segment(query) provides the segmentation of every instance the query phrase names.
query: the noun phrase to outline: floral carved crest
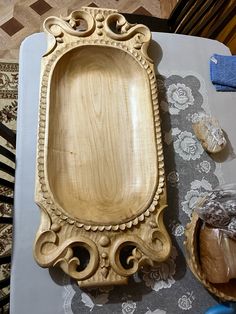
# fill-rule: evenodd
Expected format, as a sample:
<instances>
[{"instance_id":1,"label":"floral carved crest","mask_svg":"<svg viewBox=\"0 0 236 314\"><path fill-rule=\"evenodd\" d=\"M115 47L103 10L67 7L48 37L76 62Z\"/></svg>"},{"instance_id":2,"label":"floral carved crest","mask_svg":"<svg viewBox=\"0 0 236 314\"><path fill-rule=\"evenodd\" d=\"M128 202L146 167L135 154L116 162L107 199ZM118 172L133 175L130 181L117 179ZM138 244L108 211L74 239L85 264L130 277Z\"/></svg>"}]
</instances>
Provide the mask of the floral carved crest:
<instances>
[{"instance_id":1,"label":"floral carved crest","mask_svg":"<svg viewBox=\"0 0 236 314\"><path fill-rule=\"evenodd\" d=\"M121 14L114 10L93 8L83 8L79 11L75 11L65 18L50 17L45 20L44 26L45 31L48 36L48 50L42 59L42 65L38 143L36 189L36 201L42 212L42 221L36 237L34 252L36 261L43 267L59 266L82 286L88 286L126 283L128 277L134 273L143 265L163 261L169 256L171 245L169 237L165 229L162 218L162 212L166 205L164 166L156 82L152 61L147 54L147 49L152 35L146 26L129 24ZM55 71L59 63L64 65L63 57L74 53L75 49L81 48L82 58L87 54L83 52L88 47L98 47L115 49L122 56L127 54L131 64L140 68L143 76L143 81L146 85L150 94L151 118L152 124L150 128L153 132L155 161L154 167L156 175L154 179L155 183L151 195L146 203L134 213L125 215L118 214L117 218L108 223L105 219L98 222L93 219L92 214L90 220L81 218L65 208L54 196L48 172L48 160L52 157L48 151L51 144L49 137L50 131L50 115L53 99L50 95L52 89L51 85L56 76ZM54 156L60 156L53 152ZM73 150L69 153L73 155ZM93 69L97 67L93 65Z\"/></svg>"}]
</instances>

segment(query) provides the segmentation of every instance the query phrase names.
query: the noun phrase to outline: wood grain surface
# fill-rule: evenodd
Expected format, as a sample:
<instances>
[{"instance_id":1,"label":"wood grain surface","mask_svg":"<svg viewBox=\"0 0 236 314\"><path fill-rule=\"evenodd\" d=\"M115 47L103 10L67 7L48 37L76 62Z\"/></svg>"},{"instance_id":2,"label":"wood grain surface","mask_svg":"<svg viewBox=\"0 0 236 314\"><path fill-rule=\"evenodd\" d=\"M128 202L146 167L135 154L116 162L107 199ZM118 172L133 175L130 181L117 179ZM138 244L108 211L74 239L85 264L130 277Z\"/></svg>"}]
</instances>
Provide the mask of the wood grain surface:
<instances>
[{"instance_id":1,"label":"wood grain surface","mask_svg":"<svg viewBox=\"0 0 236 314\"><path fill-rule=\"evenodd\" d=\"M153 265L154 261L159 263L167 259L171 250L171 242L163 222L163 211L166 207L166 191L164 171L164 161L158 99L155 73L153 63L147 53L151 37L150 30L145 25L128 23L123 16L115 10L84 7L80 10L74 11L67 18L50 17L45 20L44 27L48 37L48 49L42 60L40 91L40 106L38 134L35 200L41 210L41 221L36 237L33 256L41 267L60 266L64 272L76 280L81 287L123 284L127 283L127 278L145 264ZM78 29L82 20L85 29Z\"/></svg>"},{"instance_id":2,"label":"wood grain surface","mask_svg":"<svg viewBox=\"0 0 236 314\"><path fill-rule=\"evenodd\" d=\"M130 218L146 208L155 190L157 179L157 164L155 143L154 124L150 99L150 91L148 79L144 70L140 70L137 62L126 53L114 48L92 47L84 47L75 49L65 55L56 66L53 74L50 99L48 157L47 165L49 183L55 199L64 210L83 221L99 223L102 219L103 223L120 223Z\"/></svg>"}]
</instances>

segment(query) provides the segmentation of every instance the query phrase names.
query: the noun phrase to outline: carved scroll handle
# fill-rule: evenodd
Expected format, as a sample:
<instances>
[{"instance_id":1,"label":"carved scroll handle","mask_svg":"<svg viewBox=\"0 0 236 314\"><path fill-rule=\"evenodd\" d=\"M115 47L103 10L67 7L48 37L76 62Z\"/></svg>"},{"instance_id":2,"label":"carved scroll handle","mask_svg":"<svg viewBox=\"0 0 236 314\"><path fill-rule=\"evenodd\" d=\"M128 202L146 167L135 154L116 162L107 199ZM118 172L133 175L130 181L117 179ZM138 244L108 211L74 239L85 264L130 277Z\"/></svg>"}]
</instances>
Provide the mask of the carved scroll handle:
<instances>
[{"instance_id":1,"label":"carved scroll handle","mask_svg":"<svg viewBox=\"0 0 236 314\"><path fill-rule=\"evenodd\" d=\"M119 275L124 276L129 276L137 272L140 267L146 264L153 265L153 262L157 262L159 263L165 261L168 257L170 253L171 248L170 241L167 240L168 235L163 233L163 232L159 232L158 239L154 239L152 246L148 245L144 240L137 236L135 237L131 235L125 235L114 242L111 248L110 253L110 258L112 267ZM134 247L131 254L127 257L126 264L130 267L124 268L122 265L120 260L121 256L121 250L126 247Z\"/></svg>"},{"instance_id":2,"label":"carved scroll handle","mask_svg":"<svg viewBox=\"0 0 236 314\"><path fill-rule=\"evenodd\" d=\"M49 230L44 232L40 235L36 241L35 247L36 249L34 253L36 261L43 267L58 266L62 267L63 271L73 278L77 280L84 280L92 276L96 271L99 265L99 256L96 244L91 240L86 237L81 236L77 237L72 237L66 240L62 243L60 243L58 235L52 230ZM74 255L73 248L75 247L82 247L86 249L89 253L89 259L88 263L84 269L80 271L77 270L80 265L80 259Z\"/></svg>"},{"instance_id":3,"label":"carved scroll handle","mask_svg":"<svg viewBox=\"0 0 236 314\"><path fill-rule=\"evenodd\" d=\"M104 28L107 35L109 37L115 40L120 41L126 41L131 39L135 37L135 39L134 48L139 50L140 49L142 53L149 62L153 63L152 59L150 59L147 53L147 51L151 38L151 33L149 29L145 25L139 24L132 24L128 23L123 15L122 15L118 13L115 13L111 14L106 18ZM116 28L116 33L113 28L112 30L112 25L114 25L114 23Z\"/></svg>"},{"instance_id":4,"label":"carved scroll handle","mask_svg":"<svg viewBox=\"0 0 236 314\"><path fill-rule=\"evenodd\" d=\"M54 17L48 17L44 22L43 26L45 32L51 35L50 40L51 38L51 43L47 52L44 56L49 54L55 49L57 42L59 43L63 42L63 35L67 34L78 37L85 37L89 36L94 32L95 28L95 23L94 19L92 15L86 12L81 10L82 11L74 11L67 17L60 17L62 18ZM87 25L86 30L80 31L77 29L80 24L81 19L85 21Z\"/></svg>"}]
</instances>

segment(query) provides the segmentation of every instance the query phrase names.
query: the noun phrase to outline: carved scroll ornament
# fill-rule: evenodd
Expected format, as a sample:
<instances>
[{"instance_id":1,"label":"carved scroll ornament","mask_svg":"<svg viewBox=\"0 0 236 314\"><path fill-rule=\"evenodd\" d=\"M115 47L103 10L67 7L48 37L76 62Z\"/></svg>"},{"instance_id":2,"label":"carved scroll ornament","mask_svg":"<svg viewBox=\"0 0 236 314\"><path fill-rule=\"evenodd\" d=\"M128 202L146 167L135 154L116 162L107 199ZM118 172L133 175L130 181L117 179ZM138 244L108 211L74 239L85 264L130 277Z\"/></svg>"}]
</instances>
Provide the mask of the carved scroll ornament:
<instances>
[{"instance_id":1,"label":"carved scroll ornament","mask_svg":"<svg viewBox=\"0 0 236 314\"><path fill-rule=\"evenodd\" d=\"M34 251L35 259L41 267L59 266L82 286L122 284L143 265L162 262L169 256L171 243L163 223L163 210L166 206L166 194L162 145L156 82L152 60L146 55L151 36L149 29L143 25L131 25L117 11L93 8L83 8L79 11L74 11L67 18L48 17L44 23L44 28L48 36L48 50L42 61L37 161L36 192L36 201L41 209L41 223L36 237ZM81 21L87 25L82 29Z\"/></svg>"}]
</instances>

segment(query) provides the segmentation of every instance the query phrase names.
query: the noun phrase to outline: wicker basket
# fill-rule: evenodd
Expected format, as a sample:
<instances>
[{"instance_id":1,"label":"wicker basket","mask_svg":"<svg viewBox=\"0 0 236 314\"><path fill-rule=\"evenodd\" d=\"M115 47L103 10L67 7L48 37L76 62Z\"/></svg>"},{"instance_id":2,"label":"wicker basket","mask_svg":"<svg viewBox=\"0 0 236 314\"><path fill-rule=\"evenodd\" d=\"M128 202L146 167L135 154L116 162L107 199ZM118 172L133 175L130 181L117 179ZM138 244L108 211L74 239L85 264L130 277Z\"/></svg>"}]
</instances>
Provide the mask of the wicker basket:
<instances>
[{"instance_id":1,"label":"wicker basket","mask_svg":"<svg viewBox=\"0 0 236 314\"><path fill-rule=\"evenodd\" d=\"M199 237L199 232L202 225L202 221L196 213L194 212L192 216L191 222L187 224L185 232L186 239L185 243L185 247L187 252L187 261L188 265L195 276L211 293L223 300L232 301L236 301L236 279L231 280L227 283L221 284L214 284L208 281L205 274L202 270L200 261L199 256L199 245L198 241Z\"/></svg>"}]
</instances>

